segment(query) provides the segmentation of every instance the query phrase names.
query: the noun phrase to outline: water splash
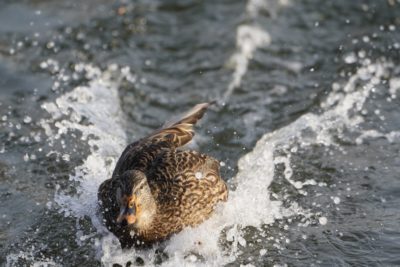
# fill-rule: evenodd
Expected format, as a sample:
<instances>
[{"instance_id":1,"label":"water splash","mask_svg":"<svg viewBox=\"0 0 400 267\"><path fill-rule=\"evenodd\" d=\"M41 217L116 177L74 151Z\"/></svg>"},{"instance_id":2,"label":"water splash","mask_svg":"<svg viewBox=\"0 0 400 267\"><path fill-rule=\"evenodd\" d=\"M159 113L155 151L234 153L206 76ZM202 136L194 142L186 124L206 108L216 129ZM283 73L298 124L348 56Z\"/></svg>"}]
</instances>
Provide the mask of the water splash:
<instances>
[{"instance_id":1,"label":"water splash","mask_svg":"<svg viewBox=\"0 0 400 267\"><path fill-rule=\"evenodd\" d=\"M269 187L275 176L276 165L283 164L285 168L284 177L300 192L305 187L317 184L313 178L304 182L294 181L292 177L291 154L299 146L306 147L313 144L328 146L336 145L332 133L332 128L340 134L346 127L357 131L364 120L360 113L375 87L379 85L393 67L392 63L380 62L372 64L367 62L342 85L336 83L335 88L321 105L322 112L318 114L307 114L285 127L264 135L257 143L253 150L239 160L239 171L236 177L230 182L236 186L236 190L230 192L228 202L220 205L212 218L196 228L188 228L173 237L164 244L164 253L168 254L168 259L164 259L160 266L219 266L235 261L247 246L243 229L250 226L260 229L263 225L272 223L278 219L295 215L311 216L310 212L303 209L294 202L288 207L284 208L280 200L271 200ZM48 103L43 106L52 116L52 120L43 122L43 126L52 141L58 140L70 131L78 130L82 132L82 140L89 143L90 153L82 165L77 167L71 179L79 182L78 193L72 196L59 192L55 198L65 214L81 218L88 215L102 238L96 242L100 261L106 266L116 263L123 264L140 256L148 266L152 266L159 252L155 248L144 251L131 250L122 252L117 239L103 227L96 212L97 208L97 189L99 184L110 175L116 159L126 144L123 115L120 107L117 88L119 82L112 79L111 70L102 71L89 65L83 66L92 76L88 86L79 87L61 96L53 103ZM328 223L330 218L319 216L320 225ZM364 130L358 137L376 135L380 133L367 134ZM85 125L80 122L84 116L90 123ZM287 156L277 155L277 151L285 151ZM52 131L51 124L55 125L57 132ZM305 130L314 134L305 134Z\"/></svg>"},{"instance_id":2,"label":"water splash","mask_svg":"<svg viewBox=\"0 0 400 267\"><path fill-rule=\"evenodd\" d=\"M6 260L6 265L4 266L9 267L16 266L16 262L17 263L22 259L24 260L33 262L32 267L44 267L57 266L57 264L54 260L49 258L43 259L39 261L35 260L35 255L34 257L33 253L28 253L24 252L20 251L22 252L7 255Z\"/></svg>"},{"instance_id":3,"label":"water splash","mask_svg":"<svg viewBox=\"0 0 400 267\"><path fill-rule=\"evenodd\" d=\"M110 65L107 70L103 71L99 68L88 64L78 64L74 67L77 72L84 73L89 82L87 86L79 86L57 98L54 103L47 103L41 106L53 117L49 120L42 120L41 123L51 143L61 140L67 135L77 130L82 134L80 142L89 144L90 152L82 165L76 167L69 180L79 182L76 194L70 195L60 191L55 196L55 201L66 216L73 216L79 219L88 216L99 233L110 235L101 222L101 218L97 214L98 207L97 202L97 190L102 181L111 176L116 160L125 146L127 141L124 129L125 121L118 95L118 86L122 79L134 81L134 77L126 67L121 69L116 65ZM92 237L94 235L85 236L78 230L76 239L78 244L83 239ZM106 236L103 240L97 242L99 249L98 255L106 247L101 244L107 240Z\"/></svg>"},{"instance_id":4,"label":"water splash","mask_svg":"<svg viewBox=\"0 0 400 267\"><path fill-rule=\"evenodd\" d=\"M251 23L240 25L237 30L236 37L236 46L237 50L230 58L228 65L233 67L234 71L231 82L229 84L220 101L223 104L225 104L235 89L240 86L242 80L248 69L249 62L253 57L254 53L258 48L268 46L271 42L271 38L268 32L263 29L254 22ZM260 1L254 1L252 0L247 2L247 15L251 17L255 22L255 19L258 15L258 10L266 8L267 2L262 0Z\"/></svg>"}]
</instances>

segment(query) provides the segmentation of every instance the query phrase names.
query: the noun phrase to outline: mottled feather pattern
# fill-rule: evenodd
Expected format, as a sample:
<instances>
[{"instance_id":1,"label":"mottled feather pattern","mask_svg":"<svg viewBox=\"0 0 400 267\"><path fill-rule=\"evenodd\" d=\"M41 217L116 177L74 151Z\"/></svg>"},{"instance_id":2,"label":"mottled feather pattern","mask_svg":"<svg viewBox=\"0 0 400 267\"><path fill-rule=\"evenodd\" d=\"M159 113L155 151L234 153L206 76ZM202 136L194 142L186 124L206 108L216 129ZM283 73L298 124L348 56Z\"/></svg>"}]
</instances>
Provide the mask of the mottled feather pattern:
<instances>
[{"instance_id":1,"label":"mottled feather pattern","mask_svg":"<svg viewBox=\"0 0 400 267\"><path fill-rule=\"evenodd\" d=\"M193 138L194 134L193 126L202 118L208 107L212 103L204 103L197 105L188 112L182 116L176 121L170 123L166 123L162 129L156 132L149 137L149 139L154 139L160 141L166 141L171 143L178 147L182 146L189 142Z\"/></svg>"},{"instance_id":2,"label":"mottled feather pattern","mask_svg":"<svg viewBox=\"0 0 400 267\"><path fill-rule=\"evenodd\" d=\"M194 135L193 126L203 115L209 104L199 104L174 123L167 124L166 128L157 131L149 136L131 144L125 149L116 165L112 178L105 181L99 188L99 198L101 211L107 228L118 237L123 247L144 245L163 240L171 235L180 231L187 226L195 226L209 218L218 202L227 200L228 194L227 186L220 176L219 161L209 156L193 151L182 151L177 149L191 140ZM119 225L115 220L120 209L116 193L118 187L129 186L123 182L122 174L129 170L137 170L143 172L146 178L146 183L150 189L152 198L156 204L155 213L150 222L144 225L124 226ZM132 189L128 188L127 192Z\"/></svg>"}]
</instances>

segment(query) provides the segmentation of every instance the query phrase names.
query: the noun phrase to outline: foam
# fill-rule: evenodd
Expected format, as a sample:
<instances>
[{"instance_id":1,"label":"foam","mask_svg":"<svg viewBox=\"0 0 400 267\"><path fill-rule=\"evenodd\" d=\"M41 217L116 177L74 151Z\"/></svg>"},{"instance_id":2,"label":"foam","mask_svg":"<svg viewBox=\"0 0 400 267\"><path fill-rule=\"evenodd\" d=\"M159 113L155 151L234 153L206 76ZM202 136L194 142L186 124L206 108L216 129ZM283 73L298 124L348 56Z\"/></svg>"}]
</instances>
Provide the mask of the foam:
<instances>
[{"instance_id":1,"label":"foam","mask_svg":"<svg viewBox=\"0 0 400 267\"><path fill-rule=\"evenodd\" d=\"M234 71L232 80L229 84L227 89L222 97L222 102L225 103L233 92L235 88L239 87L241 83L243 77L247 71L249 62L252 58L254 53L257 48L269 45L271 41L270 35L259 27L255 25L242 25L238 27L236 39L237 52L231 56L229 64L234 66Z\"/></svg>"},{"instance_id":2,"label":"foam","mask_svg":"<svg viewBox=\"0 0 400 267\"><path fill-rule=\"evenodd\" d=\"M6 258L6 267L12 267L17 265L17 264L21 259L33 262L32 267L44 267L57 266L56 262L52 259L50 258L46 258L39 261L35 260L35 257L34 257L32 252L24 252L20 251L20 252L7 255Z\"/></svg>"},{"instance_id":3,"label":"foam","mask_svg":"<svg viewBox=\"0 0 400 267\"><path fill-rule=\"evenodd\" d=\"M83 164L75 169L75 174L71 175L70 179L79 181L78 196L66 196L61 193L56 195L55 200L66 212L73 211L74 215L78 217L87 215L88 211L95 211L97 207L96 200L98 186L105 178L110 177L115 160L126 144L126 137L123 129L122 112L120 106L116 84L111 78L111 70L102 72L97 68L90 65L81 66L92 79L87 86L80 86L65 94L56 99L55 103L48 103L41 106L52 115L56 127L58 131L49 137L53 139L59 139L64 135L68 135L70 130L79 130L82 134L81 140L88 143L90 147L90 154L85 160ZM79 123L83 117L88 118L90 124L88 125ZM42 122L44 126L51 122ZM50 127L45 126L43 127L49 131ZM88 136L95 136L98 138L91 138ZM64 119L60 119L64 116L68 117Z\"/></svg>"},{"instance_id":4,"label":"foam","mask_svg":"<svg viewBox=\"0 0 400 267\"><path fill-rule=\"evenodd\" d=\"M260 12L266 10L271 13L272 16L275 17L279 8L285 7L291 5L289 0L270 1L268 0L248 0L246 7L246 15L250 18L251 22L238 26L236 36L236 52L230 57L228 65L233 66L234 70L232 77L232 79L227 88L221 97L220 103L225 105L236 88L239 87L244 76L247 72L249 63L257 49L269 46L271 42L271 36L265 29L259 26L256 22ZM297 73L303 66L298 62L279 62L275 61L274 63L277 63Z\"/></svg>"},{"instance_id":5,"label":"foam","mask_svg":"<svg viewBox=\"0 0 400 267\"><path fill-rule=\"evenodd\" d=\"M220 100L221 104L225 104L235 89L240 86L242 80L248 69L249 61L253 58L253 54L258 48L268 46L271 42L271 38L268 32L263 29L254 22L252 23L240 25L237 29L236 38L236 52L231 57L228 65L233 66L234 70L232 77L232 79ZM260 10L264 9L268 6L266 0L249 0L246 7L246 12L251 18L256 19Z\"/></svg>"},{"instance_id":6,"label":"foam","mask_svg":"<svg viewBox=\"0 0 400 267\"><path fill-rule=\"evenodd\" d=\"M107 70L102 71L97 67L87 64L77 64L74 69L78 72L84 72L89 81L88 86L78 86L71 91L62 95L53 103L47 103L42 106L53 118L49 120L42 120L41 123L51 143L61 139L66 135L77 130L82 133L81 142L89 143L90 153L82 165L75 168L74 173L70 177L70 181L78 181L77 194L72 196L59 191L55 196L55 201L66 216L73 216L77 218L90 217L93 224L100 233L110 235L101 222L97 214L97 191L100 183L111 176L116 160L126 145L127 141L124 129L125 122L119 99L117 87L121 79L129 77L132 81L132 75L126 68L120 71L117 65L111 65ZM84 237L79 229L76 234L78 244L83 240L91 237L91 235ZM105 247L101 239L98 243L98 255ZM86 118L90 122L84 124L80 123L82 118ZM70 155L65 154L61 156L68 159ZM56 130L52 131L54 125Z\"/></svg>"},{"instance_id":7,"label":"foam","mask_svg":"<svg viewBox=\"0 0 400 267\"><path fill-rule=\"evenodd\" d=\"M397 92L400 91L400 78L394 78L396 79L391 79L390 82L390 90L391 98L393 98L393 99L397 97Z\"/></svg>"}]
</instances>

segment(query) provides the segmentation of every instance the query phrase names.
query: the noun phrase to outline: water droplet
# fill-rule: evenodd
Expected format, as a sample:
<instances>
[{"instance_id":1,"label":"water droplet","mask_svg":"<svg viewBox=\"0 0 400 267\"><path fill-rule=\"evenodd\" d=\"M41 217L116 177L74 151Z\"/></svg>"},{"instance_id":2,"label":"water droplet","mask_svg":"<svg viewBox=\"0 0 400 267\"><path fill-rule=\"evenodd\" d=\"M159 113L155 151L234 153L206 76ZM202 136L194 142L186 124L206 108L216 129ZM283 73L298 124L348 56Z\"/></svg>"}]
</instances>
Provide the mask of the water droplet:
<instances>
[{"instance_id":1,"label":"water droplet","mask_svg":"<svg viewBox=\"0 0 400 267\"><path fill-rule=\"evenodd\" d=\"M334 196L333 201L335 204L339 204L341 200L340 199L339 197L335 197Z\"/></svg>"},{"instance_id":2,"label":"water droplet","mask_svg":"<svg viewBox=\"0 0 400 267\"><path fill-rule=\"evenodd\" d=\"M63 160L66 161L70 161L70 155L68 154L64 154L62 157Z\"/></svg>"},{"instance_id":3,"label":"water droplet","mask_svg":"<svg viewBox=\"0 0 400 267\"><path fill-rule=\"evenodd\" d=\"M267 252L267 250L265 249L261 249L259 252L260 256L262 256L266 254Z\"/></svg>"},{"instance_id":4,"label":"water droplet","mask_svg":"<svg viewBox=\"0 0 400 267\"><path fill-rule=\"evenodd\" d=\"M32 118L28 116L25 116L23 120L23 122L27 124L31 122L32 122Z\"/></svg>"},{"instance_id":5,"label":"water droplet","mask_svg":"<svg viewBox=\"0 0 400 267\"><path fill-rule=\"evenodd\" d=\"M326 225L328 221L326 217L320 217L319 219L319 223L322 225Z\"/></svg>"},{"instance_id":6,"label":"water droplet","mask_svg":"<svg viewBox=\"0 0 400 267\"><path fill-rule=\"evenodd\" d=\"M348 54L344 57L344 59L345 63L350 64L355 63L357 60L356 55L352 52Z\"/></svg>"}]
</instances>

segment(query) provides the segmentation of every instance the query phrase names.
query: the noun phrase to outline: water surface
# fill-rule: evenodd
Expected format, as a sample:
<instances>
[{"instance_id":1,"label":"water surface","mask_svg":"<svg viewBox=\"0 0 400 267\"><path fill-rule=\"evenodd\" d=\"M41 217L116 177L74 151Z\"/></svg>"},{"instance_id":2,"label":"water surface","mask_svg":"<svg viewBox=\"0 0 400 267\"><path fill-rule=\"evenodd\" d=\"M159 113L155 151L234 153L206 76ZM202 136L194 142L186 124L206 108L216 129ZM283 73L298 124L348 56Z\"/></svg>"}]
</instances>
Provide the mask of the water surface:
<instances>
[{"instance_id":1,"label":"water surface","mask_svg":"<svg viewBox=\"0 0 400 267\"><path fill-rule=\"evenodd\" d=\"M107 266L128 264L151 266L399 266L400 228L399 142L400 138L399 100L400 96L400 4L397 0L379 1L294 1L284 0L214 1L68 1L5 1L0 4L0 138L0 265L13 266ZM186 230L161 245L145 251L121 251L118 242L102 225L97 212L96 194L98 185L112 173L115 162L125 145L161 126L164 121L198 103L217 99L220 104L210 110L199 125L192 147L222 160L221 171L231 190L229 201L220 207L212 218L198 228Z\"/></svg>"}]
</instances>

